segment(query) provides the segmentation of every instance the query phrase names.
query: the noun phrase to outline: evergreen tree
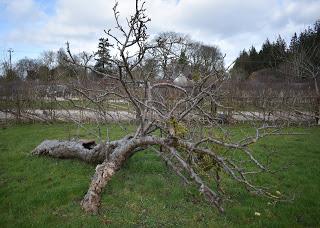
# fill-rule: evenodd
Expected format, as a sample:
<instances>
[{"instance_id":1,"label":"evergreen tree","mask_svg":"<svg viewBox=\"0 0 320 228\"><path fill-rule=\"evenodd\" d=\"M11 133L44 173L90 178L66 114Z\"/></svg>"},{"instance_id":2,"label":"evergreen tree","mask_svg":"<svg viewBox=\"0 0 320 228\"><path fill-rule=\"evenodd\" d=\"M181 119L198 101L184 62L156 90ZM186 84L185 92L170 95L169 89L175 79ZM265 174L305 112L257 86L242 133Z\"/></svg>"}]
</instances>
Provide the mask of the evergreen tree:
<instances>
[{"instance_id":1,"label":"evergreen tree","mask_svg":"<svg viewBox=\"0 0 320 228\"><path fill-rule=\"evenodd\" d=\"M273 66L275 67L279 65L280 63L284 62L284 61L287 56L287 46L285 40L279 35L276 41L273 45L273 50L272 48L273 54Z\"/></svg>"},{"instance_id":2,"label":"evergreen tree","mask_svg":"<svg viewBox=\"0 0 320 228\"><path fill-rule=\"evenodd\" d=\"M179 57L178 62L178 67L179 71L183 72L186 68L186 67L188 64L188 59L186 53L186 51L184 50L182 50Z\"/></svg>"},{"instance_id":3,"label":"evergreen tree","mask_svg":"<svg viewBox=\"0 0 320 228\"><path fill-rule=\"evenodd\" d=\"M289 49L290 53L292 53L296 51L299 45L297 34L298 33L294 33L293 37L291 39L290 46L289 44Z\"/></svg>"},{"instance_id":4,"label":"evergreen tree","mask_svg":"<svg viewBox=\"0 0 320 228\"><path fill-rule=\"evenodd\" d=\"M233 68L239 70L243 72L243 73L248 75L250 73L248 68L249 60L249 56L246 50L243 50L240 54L238 58L236 60Z\"/></svg>"},{"instance_id":5,"label":"evergreen tree","mask_svg":"<svg viewBox=\"0 0 320 228\"><path fill-rule=\"evenodd\" d=\"M271 43L268 39L264 42L259 53L257 53L256 49L252 46L248 52L242 51L239 56L236 60L233 69L234 73L238 71L243 72L250 74L255 71L266 68L274 68L278 67L283 63L289 64L289 62L296 62L302 61L313 67L313 70L319 69L320 65L320 20L317 20L313 27L309 27L299 34L299 37L296 32L292 37L290 44L288 48L286 43L284 39L279 35L276 41ZM303 72L296 75L304 75L307 73Z\"/></svg>"},{"instance_id":6,"label":"evergreen tree","mask_svg":"<svg viewBox=\"0 0 320 228\"><path fill-rule=\"evenodd\" d=\"M260 64L259 56L254 46L253 46L249 49L248 62L246 63L246 67L249 74L250 74L255 71L259 69L261 67Z\"/></svg>"},{"instance_id":7,"label":"evergreen tree","mask_svg":"<svg viewBox=\"0 0 320 228\"><path fill-rule=\"evenodd\" d=\"M112 69L112 65L110 61L111 58L109 49L111 45L108 40L109 39L101 38L100 37L98 46L98 50L95 54L95 57L96 63L94 67L97 70L104 73L110 73L111 69Z\"/></svg>"},{"instance_id":8,"label":"evergreen tree","mask_svg":"<svg viewBox=\"0 0 320 228\"><path fill-rule=\"evenodd\" d=\"M263 44L260 52L259 53L260 58L262 63L262 67L264 68L271 67L273 64L272 51L273 53L273 47L269 40L270 39L266 39L266 40Z\"/></svg>"},{"instance_id":9,"label":"evergreen tree","mask_svg":"<svg viewBox=\"0 0 320 228\"><path fill-rule=\"evenodd\" d=\"M182 50L179 57L178 62L179 64L183 65L187 65L188 64L188 60L186 54L187 53L183 50Z\"/></svg>"}]
</instances>

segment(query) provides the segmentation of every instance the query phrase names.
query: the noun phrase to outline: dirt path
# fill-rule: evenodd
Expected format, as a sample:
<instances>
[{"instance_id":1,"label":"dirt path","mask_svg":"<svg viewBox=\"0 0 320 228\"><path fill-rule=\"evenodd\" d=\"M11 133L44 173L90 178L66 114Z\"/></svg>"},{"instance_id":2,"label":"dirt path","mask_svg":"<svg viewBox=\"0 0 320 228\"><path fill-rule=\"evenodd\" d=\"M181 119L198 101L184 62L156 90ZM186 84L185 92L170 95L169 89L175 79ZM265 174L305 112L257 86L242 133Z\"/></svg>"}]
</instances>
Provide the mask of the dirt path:
<instances>
[{"instance_id":1,"label":"dirt path","mask_svg":"<svg viewBox=\"0 0 320 228\"><path fill-rule=\"evenodd\" d=\"M124 111L109 111L102 114L99 112L90 111L70 110L55 110L51 111L38 109L36 110L27 110L21 114L21 119L30 120L38 120L43 121L53 119L65 121L100 121L104 120L111 121L126 121L135 119L135 114ZM266 113L258 112L250 112L244 111L242 112L234 112L231 117L231 120L239 121L242 122L255 120L260 121L268 121L287 120L297 122L313 121L314 117L312 113L304 112L306 113L283 112ZM15 119L17 117L12 113L6 113L0 110L0 120L4 121L5 120ZM218 114L222 120L230 118L225 113L219 112ZM195 116L191 118L197 118L196 114Z\"/></svg>"}]
</instances>

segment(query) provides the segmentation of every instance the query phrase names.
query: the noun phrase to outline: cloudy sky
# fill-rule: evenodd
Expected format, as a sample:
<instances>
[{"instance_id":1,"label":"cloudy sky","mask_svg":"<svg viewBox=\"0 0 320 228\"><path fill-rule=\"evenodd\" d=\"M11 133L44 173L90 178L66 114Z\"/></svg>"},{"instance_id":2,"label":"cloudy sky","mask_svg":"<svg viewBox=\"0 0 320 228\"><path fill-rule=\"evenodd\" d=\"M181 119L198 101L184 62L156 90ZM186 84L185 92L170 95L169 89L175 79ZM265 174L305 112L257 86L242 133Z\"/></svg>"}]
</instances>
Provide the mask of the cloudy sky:
<instances>
[{"instance_id":1,"label":"cloudy sky","mask_svg":"<svg viewBox=\"0 0 320 228\"><path fill-rule=\"evenodd\" d=\"M230 63L236 58L240 51L253 45L258 49L267 37L274 41L279 34L289 41L294 32L299 32L320 18L320 0L192 0L146 0L147 13L152 20L149 26L149 32L151 36L163 31L174 31L188 34L192 38L205 43L218 45L226 56L226 64ZM65 45L68 40L75 51L94 51L97 45L97 41L103 34L103 29L114 28L112 9L115 0L0 0L0 59L8 57L8 48L14 48L14 60L25 56L36 57L44 50L57 50ZM119 8L122 17L129 16L135 0L119 0Z\"/></svg>"}]
</instances>

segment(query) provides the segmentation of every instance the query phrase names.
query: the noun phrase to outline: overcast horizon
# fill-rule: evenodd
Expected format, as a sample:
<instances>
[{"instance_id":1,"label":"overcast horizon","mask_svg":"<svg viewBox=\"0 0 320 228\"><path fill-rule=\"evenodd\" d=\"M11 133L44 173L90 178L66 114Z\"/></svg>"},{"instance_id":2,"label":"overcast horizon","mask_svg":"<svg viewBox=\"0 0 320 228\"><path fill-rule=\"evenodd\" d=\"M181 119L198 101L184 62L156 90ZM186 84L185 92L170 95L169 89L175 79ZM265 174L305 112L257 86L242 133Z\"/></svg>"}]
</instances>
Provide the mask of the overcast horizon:
<instances>
[{"instance_id":1,"label":"overcast horizon","mask_svg":"<svg viewBox=\"0 0 320 228\"><path fill-rule=\"evenodd\" d=\"M170 31L187 34L193 39L211 45L217 45L226 56L225 61L228 66L239 54L241 50L250 48L252 44L259 50L263 42L268 38L273 42L280 34L288 43L295 32L299 33L309 26L312 26L315 21L320 18L320 0L262 0L258 1L250 0L243 1L231 0L222 1L214 0L150 0L146 2L147 14L152 20L149 24L148 28L149 33L152 37L161 32ZM72 48L75 52L84 51L95 51L97 47L99 38L104 34L103 29L114 28L112 9L115 1L111 0L93 0L89 1L71 0L0 0L0 59L7 58L9 48L14 49L13 61L26 56L32 58L38 57L45 50L57 50L65 45L66 40L70 42ZM122 19L128 16L134 6L134 0L119 0L119 9Z\"/></svg>"}]
</instances>

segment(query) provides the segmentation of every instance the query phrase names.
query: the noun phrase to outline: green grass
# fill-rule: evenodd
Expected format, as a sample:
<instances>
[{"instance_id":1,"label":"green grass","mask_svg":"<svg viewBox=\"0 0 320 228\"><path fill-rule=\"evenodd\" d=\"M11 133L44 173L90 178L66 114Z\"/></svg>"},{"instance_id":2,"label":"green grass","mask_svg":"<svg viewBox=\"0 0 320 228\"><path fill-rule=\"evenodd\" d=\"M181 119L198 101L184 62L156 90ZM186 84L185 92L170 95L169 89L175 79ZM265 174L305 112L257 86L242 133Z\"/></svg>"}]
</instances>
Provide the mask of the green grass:
<instances>
[{"instance_id":1,"label":"green grass","mask_svg":"<svg viewBox=\"0 0 320 228\"><path fill-rule=\"evenodd\" d=\"M137 226L157 227L161 226L216 227L301 227L305 226L314 227L320 226L320 132L320 128L296 129L310 134L299 136L274 137L263 141L256 147L258 151L262 148L269 146L275 147L278 151L275 161L275 166L283 164L292 164L287 171L282 171L271 177L263 176L258 180L262 183L266 182L283 193L295 197L294 201L268 205L269 200L249 195L237 185L230 183L227 191L233 200L225 204L226 214L221 216L214 208L209 206L194 187L184 187L179 178L175 176L157 156L149 151L139 153L130 158L122 170L118 172L107 186L103 194L102 203L100 214L95 216L87 215L80 210L79 203L87 189L95 167L76 160L61 160L44 157L36 157L30 156L30 151L44 139L66 139L75 135L78 131L71 125L62 124L48 125L41 124L25 125L14 125L5 129L0 129L0 227L98 227L107 225L116 227ZM123 134L115 124L110 129L110 135L113 139L119 137ZM239 134L240 128L234 126L235 136ZM80 136L89 138L84 131L80 131ZM262 216L255 216L254 212L259 212ZM129 131L133 128L128 126Z\"/></svg>"}]
</instances>

